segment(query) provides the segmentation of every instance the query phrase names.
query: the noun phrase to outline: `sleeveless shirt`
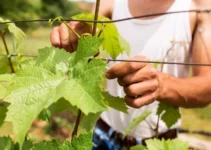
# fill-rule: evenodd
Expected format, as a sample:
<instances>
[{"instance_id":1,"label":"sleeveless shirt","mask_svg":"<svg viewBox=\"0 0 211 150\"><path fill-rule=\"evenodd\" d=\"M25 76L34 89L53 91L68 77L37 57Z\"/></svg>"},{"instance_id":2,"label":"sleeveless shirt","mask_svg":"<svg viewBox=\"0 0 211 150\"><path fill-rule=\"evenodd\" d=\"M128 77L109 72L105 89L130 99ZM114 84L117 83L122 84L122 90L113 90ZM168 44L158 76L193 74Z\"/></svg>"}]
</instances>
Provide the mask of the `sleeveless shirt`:
<instances>
[{"instance_id":1,"label":"sleeveless shirt","mask_svg":"<svg viewBox=\"0 0 211 150\"><path fill-rule=\"evenodd\" d=\"M151 19L137 19L115 23L117 27L119 32L126 40L129 43L131 51L130 58L138 55L143 55L154 61L189 62L191 37L190 22L190 18L189 13L175 13L177 14L164 15ZM129 124L134 118L142 113L147 110L151 110L152 112L147 118L132 130L129 134L130 135L142 138L146 138L154 136L155 134L152 128L155 128L157 123L158 117L156 114L158 105L159 104L157 101L153 103L142 107L138 109L128 107L128 114L123 113L118 111L111 108L107 111L102 113L101 118L113 128L118 131L124 133ZM188 76L188 67L180 65L159 65L155 68L159 71L178 77L182 78ZM128 5L128 0L115 0L112 18L113 20L125 18L132 17L129 10ZM120 87L116 80L107 80L107 90L111 95L116 96L124 97L125 95L122 87ZM175 0L174 2L167 11L170 12L184 10L189 10L191 6L191 0ZM168 131L168 129L164 122L160 121L158 129L159 133ZM128 59L128 55L122 54L116 59ZM179 121L171 128L174 128L180 125L181 121ZM111 62L108 64L111 66L115 64Z\"/></svg>"}]
</instances>

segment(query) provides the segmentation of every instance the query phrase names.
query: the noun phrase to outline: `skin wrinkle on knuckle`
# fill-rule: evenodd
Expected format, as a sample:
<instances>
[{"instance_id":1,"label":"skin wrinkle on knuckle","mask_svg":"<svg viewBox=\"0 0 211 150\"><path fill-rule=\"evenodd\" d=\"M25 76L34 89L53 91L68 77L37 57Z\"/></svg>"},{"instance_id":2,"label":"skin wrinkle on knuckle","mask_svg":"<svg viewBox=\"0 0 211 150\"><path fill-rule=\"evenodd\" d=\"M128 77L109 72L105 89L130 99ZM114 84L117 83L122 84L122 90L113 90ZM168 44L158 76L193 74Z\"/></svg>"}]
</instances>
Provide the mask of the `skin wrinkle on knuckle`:
<instances>
[{"instance_id":1,"label":"skin wrinkle on knuckle","mask_svg":"<svg viewBox=\"0 0 211 150\"><path fill-rule=\"evenodd\" d=\"M136 104L135 102L136 100L128 97L128 95L127 97L126 95L124 99L126 104L131 107L135 108L139 108Z\"/></svg>"},{"instance_id":2,"label":"skin wrinkle on knuckle","mask_svg":"<svg viewBox=\"0 0 211 150\"><path fill-rule=\"evenodd\" d=\"M130 86L125 86L124 88L124 92L127 94L125 95L134 96L138 95L136 86L134 85L128 85Z\"/></svg>"}]
</instances>

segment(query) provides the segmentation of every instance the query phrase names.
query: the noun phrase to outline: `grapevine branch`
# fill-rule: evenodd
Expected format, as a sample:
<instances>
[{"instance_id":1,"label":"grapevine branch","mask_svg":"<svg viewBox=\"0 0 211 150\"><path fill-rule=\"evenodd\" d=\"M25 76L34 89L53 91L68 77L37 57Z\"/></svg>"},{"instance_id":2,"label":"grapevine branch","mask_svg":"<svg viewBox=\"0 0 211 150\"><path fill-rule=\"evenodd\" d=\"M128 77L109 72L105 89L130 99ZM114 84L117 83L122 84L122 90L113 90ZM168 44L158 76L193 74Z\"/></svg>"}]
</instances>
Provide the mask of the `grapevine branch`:
<instances>
[{"instance_id":1,"label":"grapevine branch","mask_svg":"<svg viewBox=\"0 0 211 150\"><path fill-rule=\"evenodd\" d=\"M82 111L81 111L79 108L78 113L74 129L72 134L72 138L75 136L77 136L77 133L79 125L83 115ZM100 0L97 0L96 4L95 13L94 21L97 21L98 19L99 8L100 4ZM97 27L97 23L95 22L93 26L92 36L94 36L96 32Z\"/></svg>"},{"instance_id":2,"label":"grapevine branch","mask_svg":"<svg viewBox=\"0 0 211 150\"><path fill-rule=\"evenodd\" d=\"M112 23L125 21L129 20L142 18L153 17L165 15L168 15L182 13L210 13L211 11L211 9L191 9L193 10L188 10L176 11L160 13L150 14L138 16L131 17L120 19L106 21L94 20L87 20L75 19L69 18L71 19L61 19L61 21L66 21L83 22L100 23ZM36 19L32 20L18 20L10 21L0 22L0 24L13 23L25 23L29 22L27 23L38 22L49 22L50 19Z\"/></svg>"},{"instance_id":3,"label":"grapevine branch","mask_svg":"<svg viewBox=\"0 0 211 150\"><path fill-rule=\"evenodd\" d=\"M97 22L96 21L98 21L98 17L100 5L100 0L97 0L96 4L95 13L94 19L95 23L94 21L93 28L92 36L93 34L93 37L96 33L97 26Z\"/></svg>"},{"instance_id":4,"label":"grapevine branch","mask_svg":"<svg viewBox=\"0 0 211 150\"><path fill-rule=\"evenodd\" d=\"M7 55L9 55L9 51L6 41L5 37L5 33L0 32L0 35L2 39L4 45ZM8 57L9 65L12 73L15 73L15 70L12 63L11 57Z\"/></svg>"}]
</instances>

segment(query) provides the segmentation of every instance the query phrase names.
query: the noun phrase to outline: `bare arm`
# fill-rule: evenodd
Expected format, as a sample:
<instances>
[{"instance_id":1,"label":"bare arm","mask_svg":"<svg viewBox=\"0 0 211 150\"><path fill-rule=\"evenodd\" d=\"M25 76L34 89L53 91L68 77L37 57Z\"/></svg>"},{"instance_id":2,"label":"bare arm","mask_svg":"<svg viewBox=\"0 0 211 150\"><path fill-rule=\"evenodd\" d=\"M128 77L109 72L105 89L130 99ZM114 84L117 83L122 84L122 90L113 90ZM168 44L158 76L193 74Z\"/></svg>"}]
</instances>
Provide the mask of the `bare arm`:
<instances>
[{"instance_id":1,"label":"bare arm","mask_svg":"<svg viewBox=\"0 0 211 150\"><path fill-rule=\"evenodd\" d=\"M193 107L201 107L205 106L211 102L211 67L201 67L197 66L193 67L193 76L188 78L177 78L164 73L156 72L150 64L132 63L125 62L116 65L106 72L106 76L110 79L117 78L119 83L123 87L126 94L125 101L129 106L133 107L138 108L144 105L149 104L156 100L164 102L178 106L190 108ZM208 13L202 13L198 15L198 19L197 21L199 24L194 36L192 50L192 61L196 63L211 63L211 41L210 43L211 35L211 19ZM208 0L196 0L196 6L200 8L206 8L208 5ZM147 60L147 58L143 56L139 56L132 59L139 60ZM204 32L200 32L200 28L204 30Z\"/></svg>"},{"instance_id":2,"label":"bare arm","mask_svg":"<svg viewBox=\"0 0 211 150\"><path fill-rule=\"evenodd\" d=\"M184 79L179 79L165 75L160 75L162 85L160 86L162 87L159 99L163 101L169 102L176 105L186 107L201 107L211 103L211 67L207 67L195 66L193 68L193 77ZM197 18L198 26L195 33L193 41L192 54L192 61L198 63L205 63L210 64L211 62L211 41L210 43L211 35L211 19L209 14L207 13L201 13L196 16ZM207 0L199 0L195 2L197 8L206 8L208 5L211 6L208 2Z\"/></svg>"}]
</instances>

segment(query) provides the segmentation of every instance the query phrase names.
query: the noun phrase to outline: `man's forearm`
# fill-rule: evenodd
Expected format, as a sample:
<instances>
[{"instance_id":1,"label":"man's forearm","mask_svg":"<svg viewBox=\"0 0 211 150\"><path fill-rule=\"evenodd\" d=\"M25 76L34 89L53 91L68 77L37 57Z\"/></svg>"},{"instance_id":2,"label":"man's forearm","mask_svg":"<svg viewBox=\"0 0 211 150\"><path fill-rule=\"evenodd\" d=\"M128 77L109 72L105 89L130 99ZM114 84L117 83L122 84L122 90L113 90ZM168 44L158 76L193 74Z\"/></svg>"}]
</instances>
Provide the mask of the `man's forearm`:
<instances>
[{"instance_id":1,"label":"man's forearm","mask_svg":"<svg viewBox=\"0 0 211 150\"><path fill-rule=\"evenodd\" d=\"M159 73L158 75L159 77L160 83L158 99L159 101L168 103L174 105L188 108L197 107L201 107L205 106L211 102L211 84L210 86L211 80L211 74L209 75L200 76L187 78L177 78L163 73Z\"/></svg>"}]
</instances>

